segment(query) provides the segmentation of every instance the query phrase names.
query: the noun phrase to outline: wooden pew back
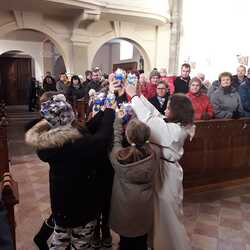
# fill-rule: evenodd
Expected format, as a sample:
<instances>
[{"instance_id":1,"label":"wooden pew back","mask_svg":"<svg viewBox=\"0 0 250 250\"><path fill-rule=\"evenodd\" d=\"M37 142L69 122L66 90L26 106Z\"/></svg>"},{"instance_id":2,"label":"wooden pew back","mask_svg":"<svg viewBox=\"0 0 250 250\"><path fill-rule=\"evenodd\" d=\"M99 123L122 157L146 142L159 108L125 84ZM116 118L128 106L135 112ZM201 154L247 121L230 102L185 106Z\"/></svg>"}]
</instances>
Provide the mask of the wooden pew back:
<instances>
[{"instance_id":1,"label":"wooden pew back","mask_svg":"<svg viewBox=\"0 0 250 250\"><path fill-rule=\"evenodd\" d=\"M202 121L196 123L196 134L192 141L193 142L186 141L184 148L185 153L181 161L184 171L184 187L189 188L216 184L239 179L250 177L250 118L243 118L245 119L233 120L220 120Z\"/></svg>"}]
</instances>

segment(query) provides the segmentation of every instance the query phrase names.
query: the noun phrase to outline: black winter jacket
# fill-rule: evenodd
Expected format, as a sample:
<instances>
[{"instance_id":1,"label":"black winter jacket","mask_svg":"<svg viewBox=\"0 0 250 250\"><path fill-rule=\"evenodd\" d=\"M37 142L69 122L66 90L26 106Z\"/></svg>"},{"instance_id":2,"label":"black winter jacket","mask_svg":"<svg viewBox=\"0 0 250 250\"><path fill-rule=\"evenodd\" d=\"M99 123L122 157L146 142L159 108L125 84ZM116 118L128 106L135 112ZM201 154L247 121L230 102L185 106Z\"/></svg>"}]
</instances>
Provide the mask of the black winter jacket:
<instances>
[{"instance_id":1,"label":"black winter jacket","mask_svg":"<svg viewBox=\"0 0 250 250\"><path fill-rule=\"evenodd\" d=\"M107 149L113 134L113 123L115 114L113 110L108 109L104 111L102 123L94 135L85 130L80 131L74 128L65 126L48 130L47 124L41 121L26 133L26 142L36 147L38 155L41 160L49 163L50 167L49 175L50 183L50 188L51 208L57 225L64 227L74 227L83 226L87 223L97 218L102 205L104 192L101 186L103 179L102 173L104 168L103 161L106 157L107 153Z\"/></svg>"},{"instance_id":2,"label":"black winter jacket","mask_svg":"<svg viewBox=\"0 0 250 250\"><path fill-rule=\"evenodd\" d=\"M169 95L166 95L165 97L165 101L163 105L161 107L161 105L157 97L158 96L155 96L149 99L149 101L160 113L164 115L165 113L165 109L166 111L167 104L169 97Z\"/></svg>"}]
</instances>

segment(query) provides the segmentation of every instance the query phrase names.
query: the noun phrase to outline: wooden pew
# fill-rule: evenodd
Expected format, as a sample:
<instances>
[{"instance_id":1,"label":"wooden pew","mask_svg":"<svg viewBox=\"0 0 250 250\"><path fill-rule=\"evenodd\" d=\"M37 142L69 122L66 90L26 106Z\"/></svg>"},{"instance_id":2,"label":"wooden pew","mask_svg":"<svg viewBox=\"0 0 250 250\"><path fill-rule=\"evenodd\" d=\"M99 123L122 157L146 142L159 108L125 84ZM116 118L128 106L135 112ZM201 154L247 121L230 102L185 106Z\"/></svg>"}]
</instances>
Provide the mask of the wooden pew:
<instances>
[{"instance_id":1,"label":"wooden pew","mask_svg":"<svg viewBox=\"0 0 250 250\"><path fill-rule=\"evenodd\" d=\"M233 120L215 120L196 122L196 134L191 142L187 140L184 147L184 155L180 162L184 171L184 186L186 189L209 190L212 188L216 188L239 183L250 180L250 118L243 118L245 119Z\"/></svg>"},{"instance_id":2,"label":"wooden pew","mask_svg":"<svg viewBox=\"0 0 250 250\"><path fill-rule=\"evenodd\" d=\"M86 121L86 114L87 106L88 104L87 99L83 98L76 100L70 102L69 100L70 103L72 106L74 112L77 116L77 119L79 123L84 124Z\"/></svg>"},{"instance_id":3,"label":"wooden pew","mask_svg":"<svg viewBox=\"0 0 250 250\"><path fill-rule=\"evenodd\" d=\"M1 114L0 121L0 192L2 192L2 198L6 207L8 214L8 218L10 226L11 232L12 237L14 245L14 249L16 249L15 224L14 210L14 206L18 203L18 186L16 182L14 181L9 172L9 159L7 139L7 127L6 110L3 104L1 104L0 111L0 116Z\"/></svg>"}]
</instances>

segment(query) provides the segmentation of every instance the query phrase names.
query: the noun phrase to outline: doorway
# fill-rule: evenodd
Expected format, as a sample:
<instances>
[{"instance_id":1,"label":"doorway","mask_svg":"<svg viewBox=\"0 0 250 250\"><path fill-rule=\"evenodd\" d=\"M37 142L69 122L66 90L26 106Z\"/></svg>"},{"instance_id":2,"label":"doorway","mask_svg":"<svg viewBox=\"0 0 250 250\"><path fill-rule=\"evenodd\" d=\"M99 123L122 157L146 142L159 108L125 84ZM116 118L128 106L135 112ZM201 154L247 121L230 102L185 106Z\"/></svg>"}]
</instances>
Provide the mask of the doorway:
<instances>
[{"instance_id":1,"label":"doorway","mask_svg":"<svg viewBox=\"0 0 250 250\"><path fill-rule=\"evenodd\" d=\"M4 101L7 105L27 105L29 96L29 88L30 82L32 75L32 71L31 58L27 58L5 57L0 57L0 79L1 83L0 84L1 88L0 99Z\"/></svg>"}]
</instances>

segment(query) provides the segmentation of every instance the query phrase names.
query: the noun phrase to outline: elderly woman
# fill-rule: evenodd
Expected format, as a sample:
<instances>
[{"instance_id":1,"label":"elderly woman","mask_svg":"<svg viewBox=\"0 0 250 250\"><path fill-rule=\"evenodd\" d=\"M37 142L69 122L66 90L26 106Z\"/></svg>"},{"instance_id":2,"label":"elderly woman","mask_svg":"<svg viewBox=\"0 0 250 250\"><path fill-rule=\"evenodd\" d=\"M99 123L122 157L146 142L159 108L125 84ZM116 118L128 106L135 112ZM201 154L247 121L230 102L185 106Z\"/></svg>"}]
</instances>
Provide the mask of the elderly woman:
<instances>
[{"instance_id":1,"label":"elderly woman","mask_svg":"<svg viewBox=\"0 0 250 250\"><path fill-rule=\"evenodd\" d=\"M218 89L214 92L211 94L210 99L213 107L215 118L223 119L224 118L231 118L235 119L239 118L244 115L244 114L240 97L238 93L234 87L232 87L232 74L228 72L224 72L220 74L219 79L220 85Z\"/></svg>"},{"instance_id":2,"label":"elderly woman","mask_svg":"<svg viewBox=\"0 0 250 250\"><path fill-rule=\"evenodd\" d=\"M207 95L204 94L201 90L202 86L202 82L201 81L198 77L195 77L191 79L189 87L189 91L186 95L188 96L192 103L195 114L195 120L204 120L211 119L213 116L213 109L211 104Z\"/></svg>"}]
</instances>

